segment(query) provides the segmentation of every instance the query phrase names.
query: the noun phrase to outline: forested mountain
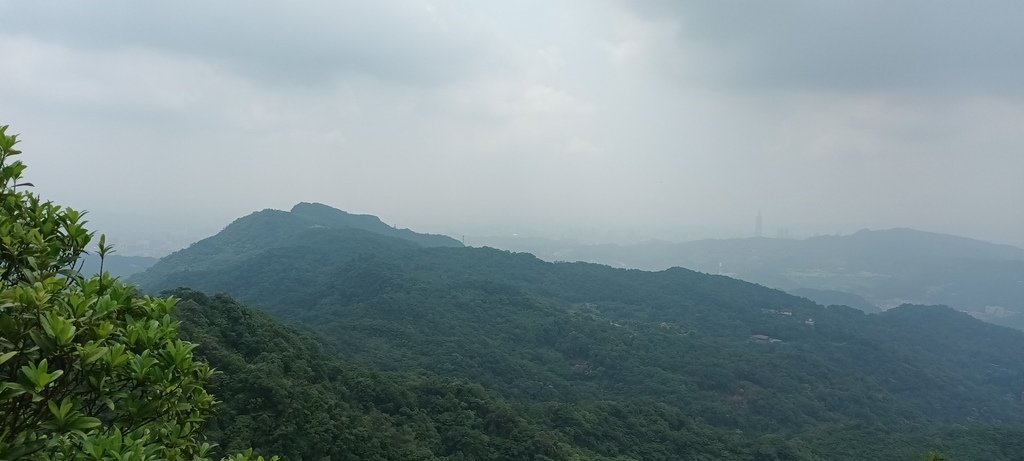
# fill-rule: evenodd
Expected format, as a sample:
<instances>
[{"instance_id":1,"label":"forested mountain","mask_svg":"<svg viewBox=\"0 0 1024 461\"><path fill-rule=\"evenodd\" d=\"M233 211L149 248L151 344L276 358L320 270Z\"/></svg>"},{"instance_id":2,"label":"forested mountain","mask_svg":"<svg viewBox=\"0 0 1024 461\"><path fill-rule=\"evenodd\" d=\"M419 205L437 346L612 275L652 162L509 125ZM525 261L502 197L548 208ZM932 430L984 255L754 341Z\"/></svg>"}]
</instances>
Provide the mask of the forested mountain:
<instances>
[{"instance_id":1,"label":"forested mountain","mask_svg":"<svg viewBox=\"0 0 1024 461\"><path fill-rule=\"evenodd\" d=\"M602 439L611 428L568 427L561 420L575 411L559 405L515 405L469 381L426 373L383 373L331 356L313 339L223 295L210 297L192 290L176 290L170 293L182 299L176 314L184 337L200 344L196 353L222 372L214 389L224 401L206 434L228 451L252 446L264 453L277 453L289 459L410 460L458 459L529 460L609 459ZM616 453L641 458L656 451L667 451L691 459L751 459L758 451L754 444L736 435L710 428L672 411L671 419L646 422L659 424L664 443L657 446L634 444L621 447ZM627 412L659 414L657 406L645 409L603 404L620 412L618 423L634 422ZM588 440L574 441L572 436L585 434Z\"/></svg>"},{"instance_id":2,"label":"forested mountain","mask_svg":"<svg viewBox=\"0 0 1024 461\"><path fill-rule=\"evenodd\" d=\"M377 216L352 214L318 203L299 203L291 209L290 214L301 219L306 223L312 226L322 226L330 228L348 228L365 230L376 234L399 238L413 242L425 247L458 247L463 245L458 241L445 235L427 234L416 233L409 229L400 229L384 223Z\"/></svg>"},{"instance_id":3,"label":"forested mountain","mask_svg":"<svg viewBox=\"0 0 1024 461\"><path fill-rule=\"evenodd\" d=\"M186 286L213 292L227 292L279 318L315 332L334 356L388 373L423 373L473 383L524 411L540 427L555 428L571 446L602 456L635 459L675 459L698 443L680 434L705 433L713 446L737 447L739 457L749 447L763 447L768 459L909 459L935 446L970 459L1013 459L1002 438L1015 437L1024 418L1021 394L1024 389L1024 335L943 307L902 306L874 316L841 306L827 308L759 285L678 268L654 273L582 263L546 263L530 255L480 248L429 247L362 229L298 225L283 212L260 212L238 220L219 234L167 258L136 279L149 292ZM742 434L735 440L723 434Z\"/></svg>"},{"instance_id":4,"label":"forested mountain","mask_svg":"<svg viewBox=\"0 0 1024 461\"><path fill-rule=\"evenodd\" d=\"M826 425L796 436L745 434L709 426L679 408L651 399L625 399L573 402L531 400L511 401L468 381L420 371L382 373L330 354L313 338L243 306L223 294L211 297L184 288L169 293L182 299L176 312L184 338L200 343L196 353L221 371L214 390L223 401L205 433L225 451L254 446L258 452L282 454L286 459L387 460L480 459L496 460L625 459L784 460L841 459L918 459L923 447L938 448L958 459L1014 459L1024 448L1024 430L1018 426L995 427L984 425L938 429L912 427L893 433L868 424Z\"/></svg>"},{"instance_id":5,"label":"forested mountain","mask_svg":"<svg viewBox=\"0 0 1024 461\"><path fill-rule=\"evenodd\" d=\"M851 293L833 290L829 290L806 288L798 288L789 290L791 294L809 299L819 304L827 306L834 305L841 305L855 308L867 313L876 313L881 312L880 308L858 295Z\"/></svg>"},{"instance_id":6,"label":"forested mountain","mask_svg":"<svg viewBox=\"0 0 1024 461\"><path fill-rule=\"evenodd\" d=\"M478 242L516 251L529 251L548 261L587 261L620 267L659 270L677 266L710 273L723 274L796 293L826 305L845 299L850 305L859 304L850 294L866 299L868 312L907 303L949 305L994 323L1024 328L1024 249L953 236L906 229L877 231L863 230L847 236L820 236L803 240L760 238L702 240L679 243L654 241L632 245L583 245L565 241L548 241L541 239L483 239Z\"/></svg>"},{"instance_id":7,"label":"forested mountain","mask_svg":"<svg viewBox=\"0 0 1024 461\"><path fill-rule=\"evenodd\" d=\"M187 248L168 255L143 273L135 274L133 280L144 285L154 283L167 275L183 271L197 273L210 270L220 270L264 253L267 249L278 248L283 243L287 244L312 239L331 238L324 235L338 234L387 236L398 239L410 246L437 247L462 247L460 242L447 236L416 233L407 229L397 229L384 223L376 216L351 214L318 203L299 203L290 212L268 209L253 213L237 220L216 235L195 243ZM354 242L359 237L352 237L355 246L374 244L369 241ZM307 242L306 247L316 248L322 241ZM393 245L389 240L387 245L377 247L381 252Z\"/></svg>"}]
</instances>

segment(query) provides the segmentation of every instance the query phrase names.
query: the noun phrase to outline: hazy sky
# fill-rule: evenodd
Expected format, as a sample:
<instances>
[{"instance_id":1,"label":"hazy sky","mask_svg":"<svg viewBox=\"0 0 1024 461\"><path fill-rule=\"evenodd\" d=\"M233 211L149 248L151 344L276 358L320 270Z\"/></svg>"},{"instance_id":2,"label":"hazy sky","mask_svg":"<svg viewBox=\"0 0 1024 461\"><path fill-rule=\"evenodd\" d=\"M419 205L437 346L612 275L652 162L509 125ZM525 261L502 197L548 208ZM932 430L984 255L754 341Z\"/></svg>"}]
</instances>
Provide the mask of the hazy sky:
<instances>
[{"instance_id":1,"label":"hazy sky","mask_svg":"<svg viewBox=\"0 0 1024 461\"><path fill-rule=\"evenodd\" d=\"M22 135L29 178L43 196L91 212L92 223L132 249L143 239L182 245L216 231L236 217L264 208L287 208L299 201L320 201L352 212L371 213L402 227L455 235L518 234L610 240L750 235L760 209L768 236L784 225L794 235L856 231L861 228L914 227L1024 246L1024 2L823 0L737 1L326 1L0 1L0 121Z\"/></svg>"}]
</instances>

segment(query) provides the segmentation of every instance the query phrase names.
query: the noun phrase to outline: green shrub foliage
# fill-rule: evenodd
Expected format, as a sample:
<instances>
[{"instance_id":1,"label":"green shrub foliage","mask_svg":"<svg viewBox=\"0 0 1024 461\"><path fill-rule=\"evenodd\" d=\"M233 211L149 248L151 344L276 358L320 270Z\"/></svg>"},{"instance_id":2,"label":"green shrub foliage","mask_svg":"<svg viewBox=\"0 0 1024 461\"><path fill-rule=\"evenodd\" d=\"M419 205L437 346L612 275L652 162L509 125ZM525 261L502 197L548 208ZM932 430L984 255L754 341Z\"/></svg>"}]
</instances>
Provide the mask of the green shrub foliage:
<instances>
[{"instance_id":1,"label":"green shrub foliage","mask_svg":"<svg viewBox=\"0 0 1024 461\"><path fill-rule=\"evenodd\" d=\"M33 185L21 181L26 166L18 159L17 136L7 134L7 125L0 127L0 341L0 460L208 460L212 449L200 434L204 421L211 416L215 400L204 388L215 372L204 362L192 358L195 345L178 338L177 323L170 315L175 299L139 296L134 289L105 274L85 279L74 268L94 236L84 226L83 213L42 200L28 189ZM111 251L102 235L99 240L101 258ZM248 453L225 458L233 460L255 459Z\"/></svg>"}]
</instances>

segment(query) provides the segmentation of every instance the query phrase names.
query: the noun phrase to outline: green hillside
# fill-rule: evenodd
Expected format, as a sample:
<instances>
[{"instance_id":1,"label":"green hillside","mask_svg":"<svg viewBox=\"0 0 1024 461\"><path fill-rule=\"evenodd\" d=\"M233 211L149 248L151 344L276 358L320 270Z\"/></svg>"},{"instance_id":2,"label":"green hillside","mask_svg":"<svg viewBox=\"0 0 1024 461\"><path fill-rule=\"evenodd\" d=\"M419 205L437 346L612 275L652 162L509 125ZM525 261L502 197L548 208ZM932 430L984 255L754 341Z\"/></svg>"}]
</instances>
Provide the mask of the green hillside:
<instances>
[{"instance_id":1,"label":"green hillside","mask_svg":"<svg viewBox=\"0 0 1024 461\"><path fill-rule=\"evenodd\" d=\"M1024 388L1024 334L982 322L948 308L905 306L872 316L844 307L824 308L809 301L746 282L679 269L653 273L588 264L551 264L529 255L477 248L426 248L402 240L359 229L306 228L288 238L267 239L264 235L281 235L288 225L256 215L233 222L224 232L168 258L138 279L151 292L185 285L211 292L226 291L278 317L316 333L334 355L384 372L423 373L472 382L517 406L571 409L575 415L558 424L570 443L606 457L641 446L658 446L659 431L643 430L622 438L616 411L623 406L651 414L656 421L681 421L699 428L706 424L719 434L731 433L790 452L790 459L811 459L844 449L875 459L903 459L944 442L951 453L992 453L1000 446L969 428L996 426L1012 432L1024 419L1020 395ZM217 242L274 242L232 254ZM668 449L661 458L649 454L643 459L674 459ZM950 440L933 434L961 434Z\"/></svg>"},{"instance_id":2,"label":"green hillside","mask_svg":"<svg viewBox=\"0 0 1024 461\"><path fill-rule=\"evenodd\" d=\"M414 233L407 229L396 229L384 223L376 216L350 214L321 204L299 203L290 212L268 209L253 213L230 224L221 232L165 257L144 272L133 275L133 280L144 285L155 283L167 275L187 271L194 273L210 270L219 270L263 254L266 249L278 247L284 242L301 242L308 238L321 239L326 233L355 234L364 233L395 238L412 246L435 247L462 247L461 243L447 236ZM310 247L318 246L317 242L308 242ZM386 247L396 245L389 241Z\"/></svg>"},{"instance_id":3,"label":"green hillside","mask_svg":"<svg viewBox=\"0 0 1024 461\"><path fill-rule=\"evenodd\" d=\"M676 243L654 241L630 245L582 245L574 242L537 239L477 239L481 243L516 251L529 251L548 261L585 261L627 268L659 270L677 266L710 273L717 273L800 294L825 305L844 299L873 313L879 307L891 307L905 303L950 305L993 323L1024 329L1024 249L953 236L907 229L876 230L863 230L846 236L820 236L801 240L761 238L713 239Z\"/></svg>"},{"instance_id":4,"label":"green hillside","mask_svg":"<svg viewBox=\"0 0 1024 461\"><path fill-rule=\"evenodd\" d=\"M655 400L629 399L572 402L536 401L511 402L472 382L421 372L382 373L329 354L309 335L283 325L222 295L210 297L191 290L175 290L172 294L182 299L176 314L183 337L201 344L196 353L221 371L214 390L223 401L205 434L227 451L254 446L258 452L282 454L286 459L386 460L483 459L610 459L803 460L832 459L917 459L926 447L941 449L953 459L1015 459L1024 447L1024 430L1018 426L998 427L983 425L937 429L907 428L896 433L866 424L824 425L790 438L779 435L747 435L708 426L680 409Z\"/></svg>"},{"instance_id":5,"label":"green hillside","mask_svg":"<svg viewBox=\"0 0 1024 461\"><path fill-rule=\"evenodd\" d=\"M183 337L200 344L197 354L222 372L213 390L224 400L205 434L229 451L254 446L260 452L281 454L285 459L386 460L483 459L494 460L649 459L752 459L760 451L743 438L702 425L681 413L654 402L642 406L603 402L586 405L515 405L471 382L425 373L381 373L328 355L315 340L223 295L210 297L187 289L170 293L182 299L177 311ZM605 437L636 434L641 430L656 431L661 442L623 443ZM592 426L567 426L569 422L598 415L605 420Z\"/></svg>"},{"instance_id":6,"label":"green hillside","mask_svg":"<svg viewBox=\"0 0 1024 461\"><path fill-rule=\"evenodd\" d=\"M215 384L215 391L224 400L206 435L228 450L238 447L254 447L263 452L280 454L289 459L415 460L439 459L459 453L490 459L532 459L523 451L533 446L536 454L546 453L552 459L570 459L576 452L555 434L553 439L529 424L506 403L468 382L420 374L385 375L342 362L324 353L318 344L294 329L282 326L263 314L244 307L225 296L208 297L195 291L176 290L172 294L182 299L176 314L183 337L200 344L197 353L222 372Z\"/></svg>"}]
</instances>

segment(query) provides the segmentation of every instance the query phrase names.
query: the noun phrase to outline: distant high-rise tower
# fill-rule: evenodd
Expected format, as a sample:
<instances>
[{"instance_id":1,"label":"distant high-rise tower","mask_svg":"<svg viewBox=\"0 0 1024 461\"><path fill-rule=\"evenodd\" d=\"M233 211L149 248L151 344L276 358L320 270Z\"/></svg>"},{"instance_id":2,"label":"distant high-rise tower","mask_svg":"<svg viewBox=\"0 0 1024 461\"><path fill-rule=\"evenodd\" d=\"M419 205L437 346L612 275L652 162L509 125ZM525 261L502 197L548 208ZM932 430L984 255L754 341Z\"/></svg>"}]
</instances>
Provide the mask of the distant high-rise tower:
<instances>
[{"instance_id":1,"label":"distant high-rise tower","mask_svg":"<svg viewBox=\"0 0 1024 461\"><path fill-rule=\"evenodd\" d=\"M755 226L755 237L763 237L763 221L761 213L759 209L756 219Z\"/></svg>"}]
</instances>

